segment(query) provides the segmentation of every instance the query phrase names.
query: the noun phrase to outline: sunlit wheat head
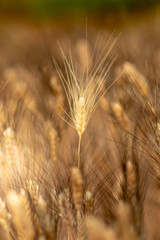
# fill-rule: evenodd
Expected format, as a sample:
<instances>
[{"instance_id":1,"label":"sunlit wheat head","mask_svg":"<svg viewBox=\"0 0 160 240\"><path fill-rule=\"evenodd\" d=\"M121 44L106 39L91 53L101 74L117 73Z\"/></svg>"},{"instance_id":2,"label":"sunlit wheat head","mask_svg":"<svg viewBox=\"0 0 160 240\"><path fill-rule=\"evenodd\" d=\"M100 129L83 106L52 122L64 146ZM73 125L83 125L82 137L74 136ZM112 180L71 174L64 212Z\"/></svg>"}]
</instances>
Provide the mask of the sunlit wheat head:
<instances>
[{"instance_id":1,"label":"sunlit wheat head","mask_svg":"<svg viewBox=\"0 0 160 240\"><path fill-rule=\"evenodd\" d=\"M115 58L111 53L111 51L115 43L113 40L112 44L107 43L104 48L99 54L97 60L93 63L95 53L97 45L94 49L90 59L85 60L87 63L87 67L83 70L83 74L76 73L77 68L82 66L75 67L74 59L72 57L71 51L68 59L60 46L64 62L65 75L56 63L55 64L58 73L63 85L67 98L70 110L71 113L65 112L68 117L73 121L73 124L68 123L77 130L79 136L82 136L93 113L99 101L104 95L114 82L106 89L105 83L107 79L110 69ZM86 43L86 58L88 58L87 45Z\"/></svg>"}]
</instances>

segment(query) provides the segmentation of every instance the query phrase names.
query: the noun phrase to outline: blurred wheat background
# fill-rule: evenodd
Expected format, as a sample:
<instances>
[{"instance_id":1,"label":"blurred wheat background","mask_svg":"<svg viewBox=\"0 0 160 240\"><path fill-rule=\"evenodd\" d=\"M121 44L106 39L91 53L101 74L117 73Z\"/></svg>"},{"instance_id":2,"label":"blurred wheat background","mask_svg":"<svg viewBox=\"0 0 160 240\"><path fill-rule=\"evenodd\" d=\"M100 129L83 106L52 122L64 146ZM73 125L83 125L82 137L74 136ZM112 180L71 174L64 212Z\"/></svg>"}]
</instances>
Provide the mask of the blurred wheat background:
<instances>
[{"instance_id":1,"label":"blurred wheat background","mask_svg":"<svg viewBox=\"0 0 160 240\"><path fill-rule=\"evenodd\" d=\"M160 84L160 2L156 0L141 1L125 0L96 1L34 0L22 1L0 0L0 162L0 240L143 240L160 240L160 234L159 224L160 218L160 104L159 90Z\"/></svg>"}]
</instances>

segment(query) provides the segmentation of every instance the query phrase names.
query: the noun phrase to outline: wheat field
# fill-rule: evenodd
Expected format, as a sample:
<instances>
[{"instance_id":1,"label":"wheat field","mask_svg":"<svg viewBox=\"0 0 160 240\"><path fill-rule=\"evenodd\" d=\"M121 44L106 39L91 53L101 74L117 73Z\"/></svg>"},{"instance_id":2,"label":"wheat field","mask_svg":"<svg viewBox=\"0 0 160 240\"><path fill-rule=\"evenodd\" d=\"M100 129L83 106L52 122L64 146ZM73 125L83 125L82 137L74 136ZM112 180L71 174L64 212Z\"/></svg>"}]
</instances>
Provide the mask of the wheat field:
<instances>
[{"instance_id":1,"label":"wheat field","mask_svg":"<svg viewBox=\"0 0 160 240\"><path fill-rule=\"evenodd\" d=\"M88 26L87 31L81 26L70 29L60 30L50 26L35 26L19 24L0 24L0 174L0 240L137 240L160 240L159 222L160 218L160 111L159 97L160 77L160 18L156 17L151 22L122 27L120 31L112 31L101 30Z\"/></svg>"}]
</instances>

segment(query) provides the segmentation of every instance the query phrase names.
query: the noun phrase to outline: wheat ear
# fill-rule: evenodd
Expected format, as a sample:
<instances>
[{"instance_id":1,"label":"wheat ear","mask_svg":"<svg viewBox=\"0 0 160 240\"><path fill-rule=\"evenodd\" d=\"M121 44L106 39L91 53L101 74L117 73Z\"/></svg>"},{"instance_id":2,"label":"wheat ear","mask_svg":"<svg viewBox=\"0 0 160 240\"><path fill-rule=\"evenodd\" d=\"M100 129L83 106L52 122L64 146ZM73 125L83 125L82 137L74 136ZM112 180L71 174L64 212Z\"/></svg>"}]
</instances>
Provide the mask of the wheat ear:
<instances>
[{"instance_id":1,"label":"wheat ear","mask_svg":"<svg viewBox=\"0 0 160 240\"><path fill-rule=\"evenodd\" d=\"M75 222L74 217L72 213L72 209L71 209L69 200L65 194L64 193L60 193L59 196L59 202L58 200L59 205L60 215L62 218L62 219L68 228L73 228L75 224Z\"/></svg>"},{"instance_id":2,"label":"wheat ear","mask_svg":"<svg viewBox=\"0 0 160 240\"><path fill-rule=\"evenodd\" d=\"M115 43L114 40L107 52L106 50L107 44L101 53L94 67L88 66L87 62L87 71L82 78L76 73L71 54L70 55L70 59L68 60L64 53L62 49L59 44L64 60L64 64L66 76L65 77L56 62L54 62L58 73L63 85L67 98L70 110L70 114L64 111L68 117L72 120L74 124L73 126L68 122L73 128L77 130L79 136L78 151L78 159L77 164L80 169L80 158L81 138L86 128L88 123L100 100L105 94L109 88L113 85L115 81L105 90L102 92L103 87L108 74L114 60L114 58L110 60L106 61L111 52L111 50ZM100 93L102 95L98 98Z\"/></svg>"},{"instance_id":3,"label":"wheat ear","mask_svg":"<svg viewBox=\"0 0 160 240\"><path fill-rule=\"evenodd\" d=\"M130 205L122 201L119 201L119 203L117 207L117 226L118 236L120 236L120 239L126 240L130 239L131 240L136 240L137 238L137 236L134 225L133 224L133 218L131 210Z\"/></svg>"},{"instance_id":4,"label":"wheat ear","mask_svg":"<svg viewBox=\"0 0 160 240\"><path fill-rule=\"evenodd\" d=\"M22 201L21 197L24 198L24 195L19 195L13 190L12 190L8 193L7 197L7 201L10 209L11 209L13 220L19 239L28 240L33 240L35 236L34 229L32 224L31 217L28 210L28 202L25 200ZM23 191L22 193L24 193ZM27 202L27 206L26 204Z\"/></svg>"},{"instance_id":5,"label":"wheat ear","mask_svg":"<svg viewBox=\"0 0 160 240\"><path fill-rule=\"evenodd\" d=\"M7 240L10 240L11 239L10 234L10 215L7 210L6 207L6 205L4 201L0 198L0 225L4 230L5 231Z\"/></svg>"},{"instance_id":6,"label":"wheat ear","mask_svg":"<svg viewBox=\"0 0 160 240\"><path fill-rule=\"evenodd\" d=\"M80 168L80 153L81 143L81 139L82 135L85 130L86 126L86 122L85 105L85 98L81 96L78 101L76 108L77 108L75 112L75 125L79 136L78 151L78 168Z\"/></svg>"},{"instance_id":7,"label":"wheat ear","mask_svg":"<svg viewBox=\"0 0 160 240\"><path fill-rule=\"evenodd\" d=\"M57 133L56 129L51 126L49 130L49 137L50 147L51 153L51 157L53 164L57 162L57 151L56 153L57 145Z\"/></svg>"},{"instance_id":8,"label":"wheat ear","mask_svg":"<svg viewBox=\"0 0 160 240\"><path fill-rule=\"evenodd\" d=\"M119 238L117 238L115 230L110 227L108 227L101 221L97 218L90 215L86 217L86 223L88 236L88 240L116 240Z\"/></svg>"}]
</instances>

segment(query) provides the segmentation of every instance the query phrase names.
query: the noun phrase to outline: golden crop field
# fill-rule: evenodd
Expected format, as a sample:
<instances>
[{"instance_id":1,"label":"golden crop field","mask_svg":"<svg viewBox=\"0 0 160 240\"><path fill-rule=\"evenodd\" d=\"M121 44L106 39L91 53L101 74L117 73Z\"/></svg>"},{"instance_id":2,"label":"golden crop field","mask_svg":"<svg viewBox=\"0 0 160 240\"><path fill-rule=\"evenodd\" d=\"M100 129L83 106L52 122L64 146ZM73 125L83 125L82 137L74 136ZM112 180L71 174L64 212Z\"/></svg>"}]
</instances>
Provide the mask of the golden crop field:
<instances>
[{"instance_id":1,"label":"golden crop field","mask_svg":"<svg viewBox=\"0 0 160 240\"><path fill-rule=\"evenodd\" d=\"M0 24L0 190L0 240L139 240L160 240L160 219L160 98L159 94L160 82L160 16L157 14L149 18L134 20L127 17L128 23L114 23L101 26L102 18L99 23L87 21L82 24L65 23L65 19L61 20L57 26L54 22L33 23L18 19L1 19Z\"/></svg>"}]
</instances>

